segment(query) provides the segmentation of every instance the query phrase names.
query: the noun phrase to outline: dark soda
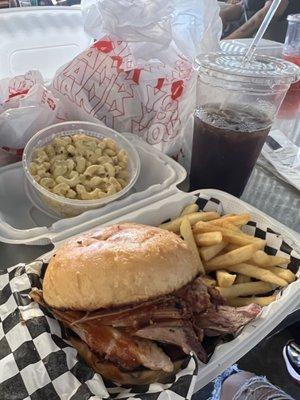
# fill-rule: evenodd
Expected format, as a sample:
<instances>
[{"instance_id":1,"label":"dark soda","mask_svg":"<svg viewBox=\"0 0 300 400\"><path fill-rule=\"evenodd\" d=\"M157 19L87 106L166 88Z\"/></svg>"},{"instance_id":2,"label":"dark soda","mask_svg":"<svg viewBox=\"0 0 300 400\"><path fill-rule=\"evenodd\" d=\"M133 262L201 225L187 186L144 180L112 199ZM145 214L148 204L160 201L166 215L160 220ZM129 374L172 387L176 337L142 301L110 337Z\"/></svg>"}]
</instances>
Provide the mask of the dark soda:
<instances>
[{"instance_id":1,"label":"dark soda","mask_svg":"<svg viewBox=\"0 0 300 400\"><path fill-rule=\"evenodd\" d=\"M214 104L207 104L196 109L195 114L191 172L190 179L190 190L194 190L204 188L213 188L222 190L239 197L242 193L245 187L271 127L271 122L267 115L259 111L249 107L232 104L223 105L216 103Z\"/></svg>"}]
</instances>

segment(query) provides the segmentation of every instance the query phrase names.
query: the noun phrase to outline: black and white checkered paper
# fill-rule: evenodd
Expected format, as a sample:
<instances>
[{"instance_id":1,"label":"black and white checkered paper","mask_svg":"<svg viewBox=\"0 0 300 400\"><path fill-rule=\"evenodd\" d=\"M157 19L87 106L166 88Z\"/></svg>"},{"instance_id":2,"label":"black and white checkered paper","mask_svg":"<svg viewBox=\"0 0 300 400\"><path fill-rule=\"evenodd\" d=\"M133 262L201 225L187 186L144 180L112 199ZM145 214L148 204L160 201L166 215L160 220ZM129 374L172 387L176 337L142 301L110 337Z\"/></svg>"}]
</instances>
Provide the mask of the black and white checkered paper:
<instances>
[{"instance_id":1,"label":"black and white checkered paper","mask_svg":"<svg viewBox=\"0 0 300 400\"><path fill-rule=\"evenodd\" d=\"M113 384L105 385L100 375L96 373L82 361L77 358L77 351L69 344L59 323L51 314L29 299L28 294L33 287L41 288L40 274L44 265L43 261L35 261L29 264L20 264L0 273L0 400L60 400L113 399L176 400L191 399L196 381L198 366L194 356L188 356L182 370L174 376L170 382L163 384L155 384L125 388ZM267 253L274 255L288 255L292 258L289 267L299 275L300 257L290 242L286 242L280 235L262 224L250 221L245 230L248 233L267 240ZM224 212L223 206L219 200L211 197L199 196L197 202L201 209L208 211L215 211Z\"/></svg>"},{"instance_id":2,"label":"black and white checkered paper","mask_svg":"<svg viewBox=\"0 0 300 400\"><path fill-rule=\"evenodd\" d=\"M181 400L191 397L197 373L197 367L196 360L191 356L187 358L184 368L169 383L138 386L128 389L112 385L108 387L104 385L100 375L96 373L82 361L77 360L77 351L65 340L63 331L58 321L46 310L30 300L28 294L33 287L41 287L40 276L44 261L35 261L27 265L21 264L10 268L0 276L0 286L1 292L0 303L0 400L16 399L49 400L118 399L138 398L148 400L161 400L169 398Z\"/></svg>"}]
</instances>

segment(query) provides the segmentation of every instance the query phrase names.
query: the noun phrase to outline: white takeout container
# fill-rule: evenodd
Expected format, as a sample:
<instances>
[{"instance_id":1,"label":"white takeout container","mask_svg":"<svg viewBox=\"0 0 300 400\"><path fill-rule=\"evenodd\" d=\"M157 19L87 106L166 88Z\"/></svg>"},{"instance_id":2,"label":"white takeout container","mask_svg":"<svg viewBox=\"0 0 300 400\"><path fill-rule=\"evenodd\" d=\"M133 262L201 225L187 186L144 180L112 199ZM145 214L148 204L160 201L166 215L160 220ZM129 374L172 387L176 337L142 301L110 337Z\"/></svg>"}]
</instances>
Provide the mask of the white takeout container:
<instances>
[{"instance_id":1,"label":"white takeout container","mask_svg":"<svg viewBox=\"0 0 300 400\"><path fill-rule=\"evenodd\" d=\"M62 218L74 216L78 215L86 211L102 207L125 196L131 189L137 180L141 169L139 156L133 144L123 136L115 131L101 124L77 121L70 121L49 126L38 132L31 138L24 149L23 158L23 166L28 185L27 190L32 193L33 197L37 195L50 211ZM117 150L124 149L128 156L128 168L130 178L126 187L114 194L100 199L90 200L69 199L55 194L42 187L33 177L30 173L29 166L33 155L36 149L43 147L50 143L56 138L62 136L71 136L76 134L84 134L95 137L99 139L110 138L116 142Z\"/></svg>"},{"instance_id":2,"label":"white takeout container","mask_svg":"<svg viewBox=\"0 0 300 400\"><path fill-rule=\"evenodd\" d=\"M57 241L64 237L73 235L94 225L100 218L105 220L136 209L166 197L178 191L177 186L185 179L186 175L184 168L170 158L146 143L136 136L131 134L122 135L132 144L138 153L141 164L139 176L130 191L123 197L97 209L92 209L74 217L60 219L54 216L44 204L35 191L31 190L26 183L25 174L21 163L13 164L0 168L0 241L15 244L45 244Z\"/></svg>"},{"instance_id":3,"label":"white takeout container","mask_svg":"<svg viewBox=\"0 0 300 400\"><path fill-rule=\"evenodd\" d=\"M173 194L166 198L134 211L127 212L128 210L124 209L124 214L116 217L113 213L105 217L99 218L93 225L93 229L100 226L105 226L124 221L128 221L152 225L158 225L166 220L178 216L184 207L195 202L199 193L203 196L208 196L221 201L224 213L238 213L249 212L253 216L252 220L273 230L281 235L288 244L300 254L300 240L295 234L282 224L260 211L237 198L222 191L210 189L205 189L191 193L178 192ZM237 361L262 340L286 317L295 310L300 307L300 299L299 295L300 287L300 278L283 290L282 296L277 300L264 308L260 316L250 323L246 325L234 340L228 342L217 346L213 355L208 364L199 363L199 370L195 387L195 392L199 390L211 381L225 369L233 364ZM45 254L45 255L38 258L44 262L48 262L51 257L55 252L65 241L69 239L68 230L65 233L53 240L54 246L54 250ZM85 230L85 226L83 223L76 235L82 234Z\"/></svg>"},{"instance_id":4,"label":"white takeout container","mask_svg":"<svg viewBox=\"0 0 300 400\"><path fill-rule=\"evenodd\" d=\"M91 43L91 37L84 32L83 20L80 8L57 6L59 7L30 7L1 9L0 14L1 18L0 31L1 44L0 51L0 79L20 75L34 69L40 71L46 83L51 81L57 69L72 59L88 47Z\"/></svg>"},{"instance_id":5,"label":"white takeout container","mask_svg":"<svg viewBox=\"0 0 300 400\"><path fill-rule=\"evenodd\" d=\"M67 234L71 235L84 227L88 229L89 225L112 212L116 215L123 212L124 206L129 211L163 198L176 191L176 186L185 179L186 175L184 168L151 146L145 143L136 136L122 133L135 147L141 161L141 169L139 177L127 195L98 209L88 211L78 216L67 219L59 219L53 215L41 200L36 191L32 190L32 186L25 184L25 178L21 163L13 164L0 168L0 241L7 243L24 244L46 244ZM36 7L0 10L1 23L0 28L1 43L0 50L0 78L22 74L33 69L38 69L42 74L46 82L50 82L59 67L73 58L89 46L92 39L84 32L83 21L80 8L60 7Z\"/></svg>"}]
</instances>

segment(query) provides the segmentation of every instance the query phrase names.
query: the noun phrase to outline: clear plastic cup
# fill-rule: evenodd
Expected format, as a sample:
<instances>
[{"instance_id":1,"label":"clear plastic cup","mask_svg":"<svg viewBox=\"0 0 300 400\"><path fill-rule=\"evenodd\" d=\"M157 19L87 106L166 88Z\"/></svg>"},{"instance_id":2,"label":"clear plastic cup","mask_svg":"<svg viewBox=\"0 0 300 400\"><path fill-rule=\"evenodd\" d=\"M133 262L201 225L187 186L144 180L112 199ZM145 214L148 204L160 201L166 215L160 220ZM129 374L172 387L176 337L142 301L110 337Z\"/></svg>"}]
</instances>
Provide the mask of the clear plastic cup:
<instances>
[{"instance_id":1,"label":"clear plastic cup","mask_svg":"<svg viewBox=\"0 0 300 400\"><path fill-rule=\"evenodd\" d=\"M288 27L284 45L284 49L283 51L284 55L292 57L296 57L294 62L298 65L300 65L300 14L292 14L294 15L290 15L287 17L288 23Z\"/></svg>"},{"instance_id":2,"label":"clear plastic cup","mask_svg":"<svg viewBox=\"0 0 300 400\"><path fill-rule=\"evenodd\" d=\"M291 83L299 79L300 75L300 69L291 63L276 58L259 55L249 62L244 64L242 55L238 55L218 53L211 53L206 55L199 55L195 61L195 67L198 72L197 106L195 112L194 131L190 180L190 189L209 188L219 189L239 197L243 192L281 103Z\"/></svg>"},{"instance_id":3,"label":"clear plastic cup","mask_svg":"<svg viewBox=\"0 0 300 400\"><path fill-rule=\"evenodd\" d=\"M48 127L40 131L33 136L27 144L24 150L23 157L23 166L26 178L29 185L29 189L35 193L33 197L38 197L51 212L60 217L71 217L82 213L85 211L101 207L124 196L134 185L140 173L140 161L138 153L131 143L120 134L107 127L99 124L87 122L74 121L56 124ZM115 140L119 149L125 149L128 155L130 179L128 185L118 192L113 195L94 200L83 200L66 198L55 194L47 190L38 183L31 175L28 167L35 149L45 146L55 138L61 136L78 134L81 133L99 138L99 139L108 138Z\"/></svg>"},{"instance_id":4,"label":"clear plastic cup","mask_svg":"<svg viewBox=\"0 0 300 400\"><path fill-rule=\"evenodd\" d=\"M300 66L300 14L288 15L288 26L283 52L283 58L288 61ZM279 111L279 118L284 119L290 119L299 118L300 114L300 81L299 81L291 85L286 95L281 107Z\"/></svg>"}]
</instances>

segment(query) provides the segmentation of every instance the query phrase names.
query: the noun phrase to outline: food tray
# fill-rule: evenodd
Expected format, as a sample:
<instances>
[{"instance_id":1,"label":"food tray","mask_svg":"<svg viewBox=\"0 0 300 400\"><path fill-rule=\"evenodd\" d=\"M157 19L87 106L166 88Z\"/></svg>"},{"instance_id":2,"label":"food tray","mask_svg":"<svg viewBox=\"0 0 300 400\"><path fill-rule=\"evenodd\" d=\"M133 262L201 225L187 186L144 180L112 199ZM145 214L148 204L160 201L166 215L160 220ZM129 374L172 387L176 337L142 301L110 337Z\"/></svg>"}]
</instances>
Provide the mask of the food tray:
<instances>
[{"instance_id":1,"label":"food tray","mask_svg":"<svg viewBox=\"0 0 300 400\"><path fill-rule=\"evenodd\" d=\"M65 237L71 236L77 233L88 229L98 223L100 217L102 222L133 210L168 196L178 190L176 186L186 178L186 171L178 163L146 143L133 134L123 134L126 138L132 142L139 154L141 163L141 169L139 177L133 188L125 197L98 209L87 211L76 217L59 219L51 214L40 201L38 197L28 189L21 162L0 168L0 241L7 243L22 244L45 244L61 240ZM115 213L108 216L111 212Z\"/></svg>"},{"instance_id":2,"label":"food tray","mask_svg":"<svg viewBox=\"0 0 300 400\"><path fill-rule=\"evenodd\" d=\"M137 397L144 399L151 393L151 398L156 399L161 393L163 399L173 399L190 398L192 393L199 390L225 369L237 361L272 331L283 319L300 306L299 292L300 288L300 279L291 284L278 295L278 300L264 308L260 316L243 328L234 340L217 346L213 355L208 364L199 363L199 370L196 378L196 370L193 366L193 358L189 358L189 366L177 374L174 382L164 386L159 384L147 385L137 389L108 388L119 398ZM107 225L124 221L131 221L153 225L157 225L164 221L177 216L185 206L196 201L202 210L209 211L215 210L224 213L237 213L250 212L253 218L247 225L245 231L258 237L267 239L269 250L272 254L283 255L290 254L292 262L290 266L299 278L300 256L300 241L289 229L253 207L234 197L221 191L208 189L190 193L179 192L155 203L150 204L142 209L112 218L112 214L106 218L99 218L94 227L101 225ZM27 293L18 281L18 274L14 275L12 266L7 274L7 281L12 282L18 292L23 289L22 293ZM54 250L41 257L41 261L48 262L51 256L66 238L62 241L56 242ZM97 399L101 397L103 386L95 381L94 393ZM59 337L58 323L51 321L49 329L56 328L56 333ZM28 272L31 277L36 273L30 263ZM31 313L30 307L24 306L25 320L27 312ZM15 292L13 298L18 299L18 296ZM81 375L82 381L86 383L85 378ZM36 306L40 316L41 310ZM74 354L71 358L74 364Z\"/></svg>"}]
</instances>

